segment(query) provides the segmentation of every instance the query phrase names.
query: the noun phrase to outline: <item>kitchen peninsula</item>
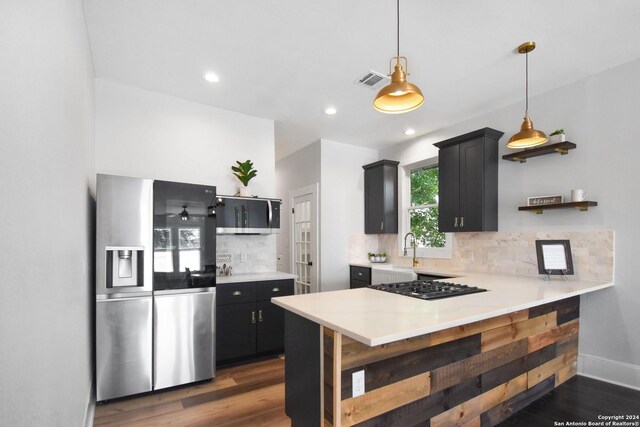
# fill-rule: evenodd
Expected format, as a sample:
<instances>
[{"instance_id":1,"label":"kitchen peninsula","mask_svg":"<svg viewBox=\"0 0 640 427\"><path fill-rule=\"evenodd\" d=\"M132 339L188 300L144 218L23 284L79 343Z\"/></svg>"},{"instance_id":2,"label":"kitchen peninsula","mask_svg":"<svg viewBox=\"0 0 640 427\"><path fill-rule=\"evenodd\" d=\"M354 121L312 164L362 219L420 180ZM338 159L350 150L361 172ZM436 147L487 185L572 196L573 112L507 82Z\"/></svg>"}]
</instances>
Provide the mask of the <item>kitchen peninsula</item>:
<instances>
[{"instance_id":1,"label":"kitchen peninsula","mask_svg":"<svg viewBox=\"0 0 640 427\"><path fill-rule=\"evenodd\" d=\"M543 280L533 277L473 273L447 281L459 284L486 288L486 292L430 301L365 288L276 298L271 301L286 309L286 381L286 410L294 425L411 425L427 422L432 426L469 425L494 425L548 392L576 374L577 366L580 295L613 286L610 282Z\"/></svg>"}]
</instances>

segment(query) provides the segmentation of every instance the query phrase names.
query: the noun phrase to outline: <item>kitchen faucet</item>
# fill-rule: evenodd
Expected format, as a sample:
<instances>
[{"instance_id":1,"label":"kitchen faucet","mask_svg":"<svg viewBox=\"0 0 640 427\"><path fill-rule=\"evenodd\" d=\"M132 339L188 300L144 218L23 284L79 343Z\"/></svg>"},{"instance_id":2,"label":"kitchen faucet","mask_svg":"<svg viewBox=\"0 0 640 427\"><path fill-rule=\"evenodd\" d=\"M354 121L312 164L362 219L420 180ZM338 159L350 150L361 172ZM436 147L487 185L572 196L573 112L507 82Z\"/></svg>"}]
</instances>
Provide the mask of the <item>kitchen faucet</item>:
<instances>
[{"instance_id":1,"label":"kitchen faucet","mask_svg":"<svg viewBox=\"0 0 640 427\"><path fill-rule=\"evenodd\" d=\"M404 248L403 255L406 256L407 254L407 237L411 236L412 238L413 259L412 263L413 267L417 267L418 265L418 261L416 255L416 238L415 236L411 231L404 236Z\"/></svg>"}]
</instances>

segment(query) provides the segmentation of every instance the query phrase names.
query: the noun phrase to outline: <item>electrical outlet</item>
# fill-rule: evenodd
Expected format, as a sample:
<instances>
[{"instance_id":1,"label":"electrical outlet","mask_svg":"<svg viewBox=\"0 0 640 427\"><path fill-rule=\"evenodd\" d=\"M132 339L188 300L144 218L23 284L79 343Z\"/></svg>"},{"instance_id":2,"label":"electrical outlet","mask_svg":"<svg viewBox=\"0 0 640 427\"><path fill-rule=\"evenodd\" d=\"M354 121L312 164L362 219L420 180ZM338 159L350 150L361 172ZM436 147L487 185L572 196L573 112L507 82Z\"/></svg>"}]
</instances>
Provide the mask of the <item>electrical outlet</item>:
<instances>
[{"instance_id":1,"label":"electrical outlet","mask_svg":"<svg viewBox=\"0 0 640 427\"><path fill-rule=\"evenodd\" d=\"M240 253L240 261L242 262L246 262L247 260L247 253Z\"/></svg>"},{"instance_id":2,"label":"electrical outlet","mask_svg":"<svg viewBox=\"0 0 640 427\"><path fill-rule=\"evenodd\" d=\"M354 398L365 394L365 381L364 370L360 370L352 374L352 397Z\"/></svg>"}]
</instances>

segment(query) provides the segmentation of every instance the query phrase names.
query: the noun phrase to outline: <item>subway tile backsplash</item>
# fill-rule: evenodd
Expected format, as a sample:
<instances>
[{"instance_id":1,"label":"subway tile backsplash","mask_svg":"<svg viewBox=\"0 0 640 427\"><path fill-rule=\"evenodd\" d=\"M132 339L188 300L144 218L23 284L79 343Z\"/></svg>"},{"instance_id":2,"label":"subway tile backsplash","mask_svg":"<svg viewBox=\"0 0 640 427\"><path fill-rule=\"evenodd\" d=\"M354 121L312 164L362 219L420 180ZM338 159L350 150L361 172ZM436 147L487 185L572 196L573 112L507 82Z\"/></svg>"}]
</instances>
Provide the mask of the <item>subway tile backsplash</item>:
<instances>
[{"instance_id":1,"label":"subway tile backsplash","mask_svg":"<svg viewBox=\"0 0 640 427\"><path fill-rule=\"evenodd\" d=\"M276 235L218 235L216 249L219 254L231 254L232 274L256 273L273 272L277 270L276 265L277 260ZM242 262L242 254L246 254L246 260Z\"/></svg>"},{"instance_id":2,"label":"subway tile backsplash","mask_svg":"<svg viewBox=\"0 0 640 427\"><path fill-rule=\"evenodd\" d=\"M452 259L438 259L420 258L420 266L427 268L481 272L530 276L538 276L537 260L535 243L536 239L570 239L575 274L569 277L570 280L585 280L608 281L613 280L614 252L614 232L609 230L563 232L556 231L520 232L511 233L499 232L465 233L453 233ZM398 256L398 235L377 235L377 245L366 235L355 235L350 237L349 262L366 261L366 254L372 247L384 248L389 254L388 263L410 266L411 258Z\"/></svg>"}]
</instances>

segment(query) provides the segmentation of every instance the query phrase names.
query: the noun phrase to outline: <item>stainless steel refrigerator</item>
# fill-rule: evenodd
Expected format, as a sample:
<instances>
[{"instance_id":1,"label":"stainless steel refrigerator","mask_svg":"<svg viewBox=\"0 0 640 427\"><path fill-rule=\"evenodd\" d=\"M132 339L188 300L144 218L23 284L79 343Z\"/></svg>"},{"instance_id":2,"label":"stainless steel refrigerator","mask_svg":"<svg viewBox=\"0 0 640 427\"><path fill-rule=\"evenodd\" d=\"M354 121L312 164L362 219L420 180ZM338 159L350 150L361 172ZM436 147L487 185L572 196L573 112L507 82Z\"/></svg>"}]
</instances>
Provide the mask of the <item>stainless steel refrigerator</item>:
<instances>
[{"instance_id":1,"label":"stainless steel refrigerator","mask_svg":"<svg viewBox=\"0 0 640 427\"><path fill-rule=\"evenodd\" d=\"M101 401L212 378L215 371L215 187L98 174L97 178L96 271L96 400Z\"/></svg>"}]
</instances>

